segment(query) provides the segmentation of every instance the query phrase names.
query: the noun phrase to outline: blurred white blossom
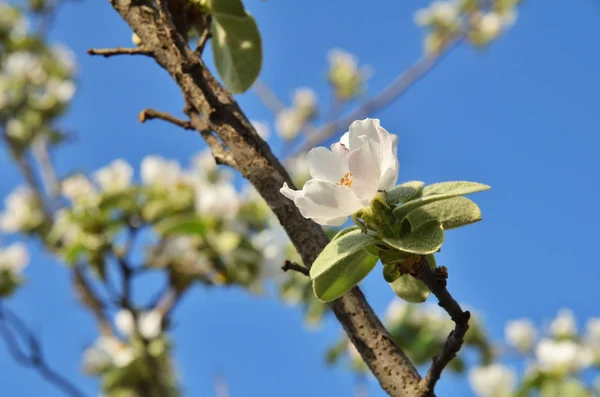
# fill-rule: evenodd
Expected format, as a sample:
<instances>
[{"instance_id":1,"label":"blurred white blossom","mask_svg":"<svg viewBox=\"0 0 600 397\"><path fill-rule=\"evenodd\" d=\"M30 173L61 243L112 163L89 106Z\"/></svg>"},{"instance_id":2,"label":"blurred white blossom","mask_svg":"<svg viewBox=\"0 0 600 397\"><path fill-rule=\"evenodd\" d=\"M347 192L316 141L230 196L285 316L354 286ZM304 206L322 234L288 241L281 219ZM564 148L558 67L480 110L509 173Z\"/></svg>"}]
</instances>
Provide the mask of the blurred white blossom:
<instances>
[{"instance_id":1,"label":"blurred white blossom","mask_svg":"<svg viewBox=\"0 0 600 397\"><path fill-rule=\"evenodd\" d=\"M83 367L85 371L91 374L98 374L112 367L121 368L126 366L133 361L135 357L135 353L132 347L126 344L117 338L110 336L100 336L93 345L86 349L83 354Z\"/></svg>"},{"instance_id":2,"label":"blurred white blossom","mask_svg":"<svg viewBox=\"0 0 600 397\"><path fill-rule=\"evenodd\" d=\"M30 138L30 131L22 121L18 119L10 119L6 124L5 131L6 129L6 134L10 137L14 139L21 140L25 140Z\"/></svg>"},{"instance_id":3,"label":"blurred white blossom","mask_svg":"<svg viewBox=\"0 0 600 397\"><path fill-rule=\"evenodd\" d=\"M200 186L196 188L196 211L200 214L220 219L232 219L236 216L240 206L240 198L233 185L227 182L220 182L213 185Z\"/></svg>"},{"instance_id":4,"label":"blurred white blossom","mask_svg":"<svg viewBox=\"0 0 600 397\"><path fill-rule=\"evenodd\" d=\"M7 233L11 233L30 230L35 227L41 224L44 218L43 212L39 207L35 194L28 187L19 187L5 197L4 201L5 207L4 211L0 215L0 230Z\"/></svg>"},{"instance_id":5,"label":"blurred white blossom","mask_svg":"<svg viewBox=\"0 0 600 397\"><path fill-rule=\"evenodd\" d=\"M75 70L76 66L76 62L74 53L67 47L60 44L52 45L51 52L54 57L60 65L67 73L72 74Z\"/></svg>"},{"instance_id":6,"label":"blurred white blossom","mask_svg":"<svg viewBox=\"0 0 600 397\"><path fill-rule=\"evenodd\" d=\"M409 309L408 305L405 301L398 299L393 299L388 306L385 313L385 322L395 322L400 320L404 318L407 313Z\"/></svg>"},{"instance_id":7,"label":"blurred white blossom","mask_svg":"<svg viewBox=\"0 0 600 397\"><path fill-rule=\"evenodd\" d=\"M63 180L61 184L61 190L63 195L71 201L80 200L88 198L96 193L96 189L86 176L82 174L75 174Z\"/></svg>"},{"instance_id":8,"label":"blurred white blossom","mask_svg":"<svg viewBox=\"0 0 600 397\"><path fill-rule=\"evenodd\" d=\"M262 255L263 261L261 271L261 278L268 279L280 280L284 277L284 273L281 268L287 256L286 249L290 244L290 240L282 226L276 225L262 231L252 237L252 242L255 247Z\"/></svg>"},{"instance_id":9,"label":"blurred white blossom","mask_svg":"<svg viewBox=\"0 0 600 397\"><path fill-rule=\"evenodd\" d=\"M311 89L307 87L301 87L294 92L293 101L293 105L298 114L306 120L308 120L315 116L317 112L317 97L315 92Z\"/></svg>"},{"instance_id":10,"label":"blurred white blossom","mask_svg":"<svg viewBox=\"0 0 600 397\"><path fill-rule=\"evenodd\" d=\"M130 186L133 175L133 169L124 159L118 159L95 172L94 177L95 181L98 183L102 190L111 193L119 192L125 190Z\"/></svg>"},{"instance_id":11,"label":"blurred white blossom","mask_svg":"<svg viewBox=\"0 0 600 397\"><path fill-rule=\"evenodd\" d=\"M577 343L571 340L564 340L542 339L538 344L535 350L535 355L540 369L550 372L567 372L578 371L589 366L593 358L591 352Z\"/></svg>"},{"instance_id":12,"label":"blurred white blossom","mask_svg":"<svg viewBox=\"0 0 600 397\"><path fill-rule=\"evenodd\" d=\"M291 108L286 108L281 111L276 115L275 124L276 129L278 133L283 139L288 140L292 140L296 138L298 134L304 126L304 120L295 109Z\"/></svg>"},{"instance_id":13,"label":"blurred white blossom","mask_svg":"<svg viewBox=\"0 0 600 397\"><path fill-rule=\"evenodd\" d=\"M571 337L577 335L577 329L575 317L573 313L570 309L561 309L558 313L555 319L551 322L550 327L550 333L555 337L561 338L562 337Z\"/></svg>"},{"instance_id":14,"label":"blurred white blossom","mask_svg":"<svg viewBox=\"0 0 600 397\"><path fill-rule=\"evenodd\" d=\"M47 78L47 74L42 65L39 56L33 53L24 51L17 52L14 52L9 54L4 61L3 66L3 70L9 77L16 78L26 78L30 80L34 83L40 84Z\"/></svg>"},{"instance_id":15,"label":"blurred white blossom","mask_svg":"<svg viewBox=\"0 0 600 397\"><path fill-rule=\"evenodd\" d=\"M477 396L482 397L510 397L516 385L516 375L515 371L501 364L494 364L482 367L476 367L470 370L468 376L469 384Z\"/></svg>"},{"instance_id":16,"label":"blurred white blossom","mask_svg":"<svg viewBox=\"0 0 600 397\"><path fill-rule=\"evenodd\" d=\"M482 15L479 19L476 26L477 29L481 35L483 40L490 41L496 39L501 33L503 29L504 25L504 21L502 17L497 13L493 12L489 12Z\"/></svg>"},{"instance_id":17,"label":"blurred white blossom","mask_svg":"<svg viewBox=\"0 0 600 397\"><path fill-rule=\"evenodd\" d=\"M75 84L69 80L61 80L54 78L50 78L47 83L47 94L50 98L54 98L60 102L68 102L73 96L75 94L76 88Z\"/></svg>"},{"instance_id":18,"label":"blurred white blossom","mask_svg":"<svg viewBox=\"0 0 600 397\"><path fill-rule=\"evenodd\" d=\"M17 242L0 249L0 272L7 272L18 279L19 279L24 268L29 262L29 254L27 248L23 243Z\"/></svg>"},{"instance_id":19,"label":"blurred white blossom","mask_svg":"<svg viewBox=\"0 0 600 397\"><path fill-rule=\"evenodd\" d=\"M149 340L156 338L162 333L162 315L160 311L156 310L140 312L137 319L137 330L142 337ZM122 309L115 315L115 324L118 330L125 336L130 337L135 334L136 326L136 322L133 313L126 309Z\"/></svg>"},{"instance_id":20,"label":"blurred white blossom","mask_svg":"<svg viewBox=\"0 0 600 397\"><path fill-rule=\"evenodd\" d=\"M358 67L358 62L355 56L340 49L333 49L328 52L329 70L328 75L330 83L332 84L337 97L342 100L348 100L359 94L363 84L364 79Z\"/></svg>"},{"instance_id":21,"label":"blurred white blossom","mask_svg":"<svg viewBox=\"0 0 600 397\"><path fill-rule=\"evenodd\" d=\"M523 318L523 319L508 321L505 327L505 336L507 341L510 346L514 347L523 352L526 352L532 349L537 336L537 331L531 320Z\"/></svg>"},{"instance_id":22,"label":"blurred white blossom","mask_svg":"<svg viewBox=\"0 0 600 397\"><path fill-rule=\"evenodd\" d=\"M415 21L417 25L424 26L436 25L445 28L450 28L456 26L460 14L457 2L453 1L441 1L434 1L426 8L417 10L415 14Z\"/></svg>"},{"instance_id":23,"label":"blurred white blossom","mask_svg":"<svg viewBox=\"0 0 600 397\"><path fill-rule=\"evenodd\" d=\"M141 163L141 180L145 185L172 186L185 180L185 176L178 162L174 160L167 160L160 156L145 156Z\"/></svg>"}]
</instances>

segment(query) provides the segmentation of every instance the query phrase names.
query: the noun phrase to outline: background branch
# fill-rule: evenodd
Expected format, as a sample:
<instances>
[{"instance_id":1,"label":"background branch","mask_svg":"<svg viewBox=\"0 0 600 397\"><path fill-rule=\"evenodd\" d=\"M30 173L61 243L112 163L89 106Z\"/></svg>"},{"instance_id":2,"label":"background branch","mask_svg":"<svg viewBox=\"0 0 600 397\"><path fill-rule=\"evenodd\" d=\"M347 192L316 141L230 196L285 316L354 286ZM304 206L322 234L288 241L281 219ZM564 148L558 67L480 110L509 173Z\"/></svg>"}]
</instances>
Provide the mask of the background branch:
<instances>
[{"instance_id":1,"label":"background branch","mask_svg":"<svg viewBox=\"0 0 600 397\"><path fill-rule=\"evenodd\" d=\"M39 372L41 376L68 396L77 397L82 397L86 395L80 390L67 378L63 376L49 366L46 360L42 349L40 340L30 331L24 322L18 316L3 305L0 300L0 333L13 359L21 365L32 368ZM23 344L27 347L28 353L24 352L21 347Z\"/></svg>"}]
</instances>

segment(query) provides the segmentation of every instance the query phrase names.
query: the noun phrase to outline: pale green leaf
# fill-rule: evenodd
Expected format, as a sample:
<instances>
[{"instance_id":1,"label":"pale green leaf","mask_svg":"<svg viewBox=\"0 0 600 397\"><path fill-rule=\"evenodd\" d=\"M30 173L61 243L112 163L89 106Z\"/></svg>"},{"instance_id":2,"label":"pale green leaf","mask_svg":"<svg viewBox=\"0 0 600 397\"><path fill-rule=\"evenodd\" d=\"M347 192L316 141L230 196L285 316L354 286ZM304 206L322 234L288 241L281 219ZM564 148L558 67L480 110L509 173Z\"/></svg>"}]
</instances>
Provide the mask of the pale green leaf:
<instances>
[{"instance_id":1,"label":"pale green leaf","mask_svg":"<svg viewBox=\"0 0 600 397\"><path fill-rule=\"evenodd\" d=\"M425 301L430 294L429 289L419 280L409 274L405 274L398 278L392 283L390 285L397 296L411 303L420 303Z\"/></svg>"},{"instance_id":2,"label":"pale green leaf","mask_svg":"<svg viewBox=\"0 0 600 397\"><path fill-rule=\"evenodd\" d=\"M424 255L433 253L439 250L444 240L444 230L441 223L435 220L431 220L424 223L407 235L401 238L384 238L383 241L390 246L401 251L416 254Z\"/></svg>"},{"instance_id":3,"label":"pale green leaf","mask_svg":"<svg viewBox=\"0 0 600 397\"><path fill-rule=\"evenodd\" d=\"M233 93L241 93L249 89L259 75L262 64L262 44L260 34L254 18L249 14L240 15L228 13L213 13L213 22L211 26L212 34L212 46L215 64L220 75L226 87Z\"/></svg>"},{"instance_id":4,"label":"pale green leaf","mask_svg":"<svg viewBox=\"0 0 600 397\"><path fill-rule=\"evenodd\" d=\"M378 259L364 250L375 243L376 239L358 230L351 230L332 240L315 260L310 270L310 276L313 281L313 288L316 296L323 301L333 300L349 290L370 272Z\"/></svg>"},{"instance_id":5,"label":"pale green leaf","mask_svg":"<svg viewBox=\"0 0 600 397\"><path fill-rule=\"evenodd\" d=\"M481 220L481 212L478 206L474 202L467 198L461 196L430 203L418 208L409 213L408 218L413 228L416 228L425 222L431 220L436 220L442 223L444 229L447 230L474 223Z\"/></svg>"},{"instance_id":6,"label":"pale green leaf","mask_svg":"<svg viewBox=\"0 0 600 397\"><path fill-rule=\"evenodd\" d=\"M394 214L400 222L405 219L410 212L422 206L438 201L477 192L487 190L491 187L479 183L458 181L460 182L447 182L439 183L427 186L423 189L421 197L409 201L399 206L394 209Z\"/></svg>"},{"instance_id":7,"label":"pale green leaf","mask_svg":"<svg viewBox=\"0 0 600 397\"><path fill-rule=\"evenodd\" d=\"M347 292L359 283L375 266L379 258L370 254L364 249L353 254L338 262L326 272L313 279L313 290L317 298L324 302L329 302L338 298Z\"/></svg>"},{"instance_id":8,"label":"pale green leaf","mask_svg":"<svg viewBox=\"0 0 600 397\"><path fill-rule=\"evenodd\" d=\"M205 3L209 13L213 14L217 13L224 14L228 14L242 17L246 15L245 10L243 4L241 0L209 0Z\"/></svg>"},{"instance_id":9,"label":"pale green leaf","mask_svg":"<svg viewBox=\"0 0 600 397\"><path fill-rule=\"evenodd\" d=\"M383 193L386 201L389 205L396 205L401 202L405 202L413 198L419 194L423 189L424 183L420 181L410 181L397 186L393 189L389 191Z\"/></svg>"}]
</instances>

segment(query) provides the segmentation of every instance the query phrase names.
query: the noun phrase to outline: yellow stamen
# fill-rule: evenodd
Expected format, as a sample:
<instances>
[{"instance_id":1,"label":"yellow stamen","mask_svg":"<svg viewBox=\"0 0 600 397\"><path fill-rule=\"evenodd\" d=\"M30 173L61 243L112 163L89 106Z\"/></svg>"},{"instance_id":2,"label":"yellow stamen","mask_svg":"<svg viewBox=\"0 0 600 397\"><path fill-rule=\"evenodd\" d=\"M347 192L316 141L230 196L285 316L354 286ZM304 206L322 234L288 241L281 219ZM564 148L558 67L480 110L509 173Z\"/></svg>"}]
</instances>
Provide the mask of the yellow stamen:
<instances>
[{"instance_id":1,"label":"yellow stamen","mask_svg":"<svg viewBox=\"0 0 600 397\"><path fill-rule=\"evenodd\" d=\"M339 183L336 184L339 186L346 186L350 188L352 187L352 181L353 183L352 177L352 173L348 172L341 178Z\"/></svg>"}]
</instances>

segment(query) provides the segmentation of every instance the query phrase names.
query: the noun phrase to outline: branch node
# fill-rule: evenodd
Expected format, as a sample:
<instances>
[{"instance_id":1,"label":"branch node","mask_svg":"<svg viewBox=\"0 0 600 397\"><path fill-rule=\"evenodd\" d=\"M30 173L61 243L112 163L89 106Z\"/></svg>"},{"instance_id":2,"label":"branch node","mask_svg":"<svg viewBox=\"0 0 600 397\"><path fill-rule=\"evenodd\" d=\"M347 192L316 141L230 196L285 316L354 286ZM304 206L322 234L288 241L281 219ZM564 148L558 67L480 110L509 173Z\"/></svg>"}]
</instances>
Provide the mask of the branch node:
<instances>
[{"instance_id":1,"label":"branch node","mask_svg":"<svg viewBox=\"0 0 600 397\"><path fill-rule=\"evenodd\" d=\"M286 260L281 268L284 272L291 270L298 272L308 277L309 277L309 270L305 267L294 262L287 260Z\"/></svg>"}]
</instances>

